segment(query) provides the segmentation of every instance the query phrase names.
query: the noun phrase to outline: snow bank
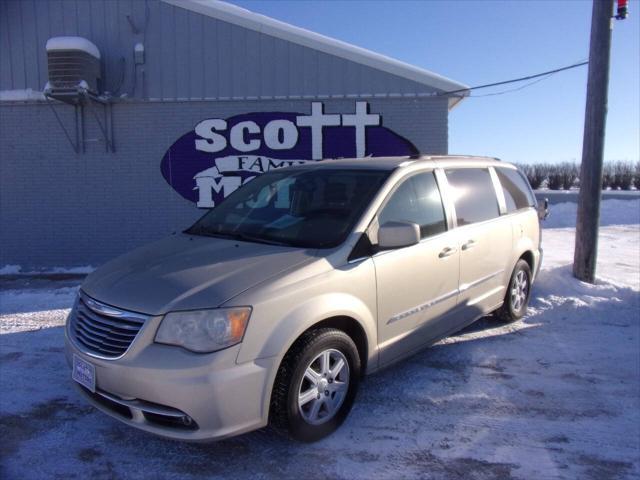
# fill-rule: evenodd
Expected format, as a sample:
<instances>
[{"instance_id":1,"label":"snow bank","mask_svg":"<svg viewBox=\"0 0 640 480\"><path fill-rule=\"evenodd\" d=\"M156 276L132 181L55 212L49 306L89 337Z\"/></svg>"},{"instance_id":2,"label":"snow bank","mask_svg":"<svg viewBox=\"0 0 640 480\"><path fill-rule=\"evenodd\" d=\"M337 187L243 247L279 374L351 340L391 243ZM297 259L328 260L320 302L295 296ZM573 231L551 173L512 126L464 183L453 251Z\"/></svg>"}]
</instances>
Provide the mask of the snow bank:
<instances>
[{"instance_id":1,"label":"snow bank","mask_svg":"<svg viewBox=\"0 0 640 480\"><path fill-rule=\"evenodd\" d=\"M55 267L46 271L46 273L59 274L88 274L94 271L96 268L90 265L80 266L68 268L60 267Z\"/></svg>"},{"instance_id":2,"label":"snow bank","mask_svg":"<svg viewBox=\"0 0 640 480\"><path fill-rule=\"evenodd\" d=\"M73 303L78 290L78 286L74 287L55 288L51 290L11 290L0 292L0 335L12 333L36 330L64 325L69 309Z\"/></svg>"},{"instance_id":3,"label":"snow bank","mask_svg":"<svg viewBox=\"0 0 640 480\"><path fill-rule=\"evenodd\" d=\"M602 227L600 231L596 272L598 281L629 287L640 292L640 269L637 265L640 261L640 227L636 225L620 225L618 226ZM571 265L573 261L575 238L575 228L559 228L557 229L544 229L542 236L542 246L544 250L544 254L542 266L544 269L562 267Z\"/></svg>"},{"instance_id":4,"label":"snow bank","mask_svg":"<svg viewBox=\"0 0 640 480\"><path fill-rule=\"evenodd\" d=\"M0 90L0 101L45 101L46 99L42 92L34 90L30 88L28 89L4 90Z\"/></svg>"},{"instance_id":5,"label":"snow bank","mask_svg":"<svg viewBox=\"0 0 640 480\"><path fill-rule=\"evenodd\" d=\"M15 275L20 273L22 268L18 265L6 265L2 267L0 267L0 275Z\"/></svg>"},{"instance_id":6,"label":"snow bank","mask_svg":"<svg viewBox=\"0 0 640 480\"><path fill-rule=\"evenodd\" d=\"M615 199L608 199L601 202L600 222L601 226L618 225L635 225L640 224L640 199L623 200ZM567 202L552 205L550 205L550 214L546 221L543 222L543 228L555 228L576 227L577 203Z\"/></svg>"},{"instance_id":7,"label":"snow bank","mask_svg":"<svg viewBox=\"0 0 640 480\"><path fill-rule=\"evenodd\" d=\"M85 275L94 271L96 268L90 265L73 267L55 267L47 269L33 270L23 270L21 266L17 265L6 265L0 268L0 275L43 275L41 276L60 274L70 274Z\"/></svg>"}]
</instances>

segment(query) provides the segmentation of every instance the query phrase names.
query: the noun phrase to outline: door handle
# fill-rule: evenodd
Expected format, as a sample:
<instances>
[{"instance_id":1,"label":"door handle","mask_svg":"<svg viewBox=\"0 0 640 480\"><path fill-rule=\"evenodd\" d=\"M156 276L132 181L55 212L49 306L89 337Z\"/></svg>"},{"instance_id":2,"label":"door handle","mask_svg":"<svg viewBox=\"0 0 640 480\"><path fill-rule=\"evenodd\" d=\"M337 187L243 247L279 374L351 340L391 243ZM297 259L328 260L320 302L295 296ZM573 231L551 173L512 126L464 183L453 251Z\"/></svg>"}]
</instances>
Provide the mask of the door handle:
<instances>
[{"instance_id":1,"label":"door handle","mask_svg":"<svg viewBox=\"0 0 640 480\"><path fill-rule=\"evenodd\" d=\"M468 240L465 244L462 245L462 250L468 250L476 246L477 244L475 241L475 240L470 239L472 240Z\"/></svg>"},{"instance_id":2,"label":"door handle","mask_svg":"<svg viewBox=\"0 0 640 480\"><path fill-rule=\"evenodd\" d=\"M452 255L456 253L457 252L457 248L453 247L445 247L439 254L439 258L444 258Z\"/></svg>"}]
</instances>

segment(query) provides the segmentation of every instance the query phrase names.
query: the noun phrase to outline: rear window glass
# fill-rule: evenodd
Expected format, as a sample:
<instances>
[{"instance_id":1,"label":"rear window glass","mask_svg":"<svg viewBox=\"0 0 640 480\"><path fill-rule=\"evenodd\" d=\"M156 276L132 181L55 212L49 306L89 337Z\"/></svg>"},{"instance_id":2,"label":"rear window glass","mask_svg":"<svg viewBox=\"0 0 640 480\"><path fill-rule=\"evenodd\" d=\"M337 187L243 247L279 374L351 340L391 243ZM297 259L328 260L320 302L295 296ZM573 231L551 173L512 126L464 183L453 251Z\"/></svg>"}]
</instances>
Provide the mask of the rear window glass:
<instances>
[{"instance_id":1,"label":"rear window glass","mask_svg":"<svg viewBox=\"0 0 640 480\"><path fill-rule=\"evenodd\" d=\"M472 168L446 170L446 175L451 188L457 219L458 226L462 226L474 223L485 221L499 216L499 210L498 203L490 173L488 169Z\"/></svg>"},{"instance_id":2,"label":"rear window glass","mask_svg":"<svg viewBox=\"0 0 640 480\"><path fill-rule=\"evenodd\" d=\"M496 168L495 170L502 186L506 203L507 211L509 213L525 208L530 207L535 205L535 200L528 185L520 172L514 169L500 168Z\"/></svg>"}]
</instances>

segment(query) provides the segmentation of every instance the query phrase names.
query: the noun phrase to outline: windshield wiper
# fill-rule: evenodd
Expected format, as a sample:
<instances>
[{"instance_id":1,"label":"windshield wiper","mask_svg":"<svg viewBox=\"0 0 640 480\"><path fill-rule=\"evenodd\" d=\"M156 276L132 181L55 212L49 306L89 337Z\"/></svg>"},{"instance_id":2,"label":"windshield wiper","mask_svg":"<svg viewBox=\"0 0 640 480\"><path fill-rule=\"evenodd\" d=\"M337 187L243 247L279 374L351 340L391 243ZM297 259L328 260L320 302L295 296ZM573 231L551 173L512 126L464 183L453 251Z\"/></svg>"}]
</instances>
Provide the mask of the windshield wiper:
<instances>
[{"instance_id":1,"label":"windshield wiper","mask_svg":"<svg viewBox=\"0 0 640 480\"><path fill-rule=\"evenodd\" d=\"M204 228L200 226L194 225L183 231L183 233L188 235L205 236L210 232Z\"/></svg>"},{"instance_id":2,"label":"windshield wiper","mask_svg":"<svg viewBox=\"0 0 640 480\"><path fill-rule=\"evenodd\" d=\"M292 246L289 243L281 241L269 239L248 234L240 232L234 232L233 234L236 239L252 242L272 245L285 246Z\"/></svg>"},{"instance_id":3,"label":"windshield wiper","mask_svg":"<svg viewBox=\"0 0 640 480\"><path fill-rule=\"evenodd\" d=\"M240 232L219 232L213 231L203 228L191 228L185 231L187 234L221 238L237 240L281 246L293 246L286 242L269 239Z\"/></svg>"}]
</instances>

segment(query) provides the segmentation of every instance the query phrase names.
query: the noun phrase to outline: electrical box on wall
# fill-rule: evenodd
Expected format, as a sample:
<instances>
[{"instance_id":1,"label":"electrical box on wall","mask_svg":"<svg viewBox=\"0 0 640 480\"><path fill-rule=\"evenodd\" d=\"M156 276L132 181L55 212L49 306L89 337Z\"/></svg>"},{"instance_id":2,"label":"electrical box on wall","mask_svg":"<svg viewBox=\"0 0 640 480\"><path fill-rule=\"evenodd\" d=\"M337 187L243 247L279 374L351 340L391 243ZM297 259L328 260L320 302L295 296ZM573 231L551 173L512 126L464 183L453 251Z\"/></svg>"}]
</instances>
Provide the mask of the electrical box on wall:
<instances>
[{"instance_id":1,"label":"electrical box on wall","mask_svg":"<svg viewBox=\"0 0 640 480\"><path fill-rule=\"evenodd\" d=\"M136 43L134 47L134 58L135 64L144 64L145 59L144 61L145 50L144 45L141 43Z\"/></svg>"}]
</instances>

